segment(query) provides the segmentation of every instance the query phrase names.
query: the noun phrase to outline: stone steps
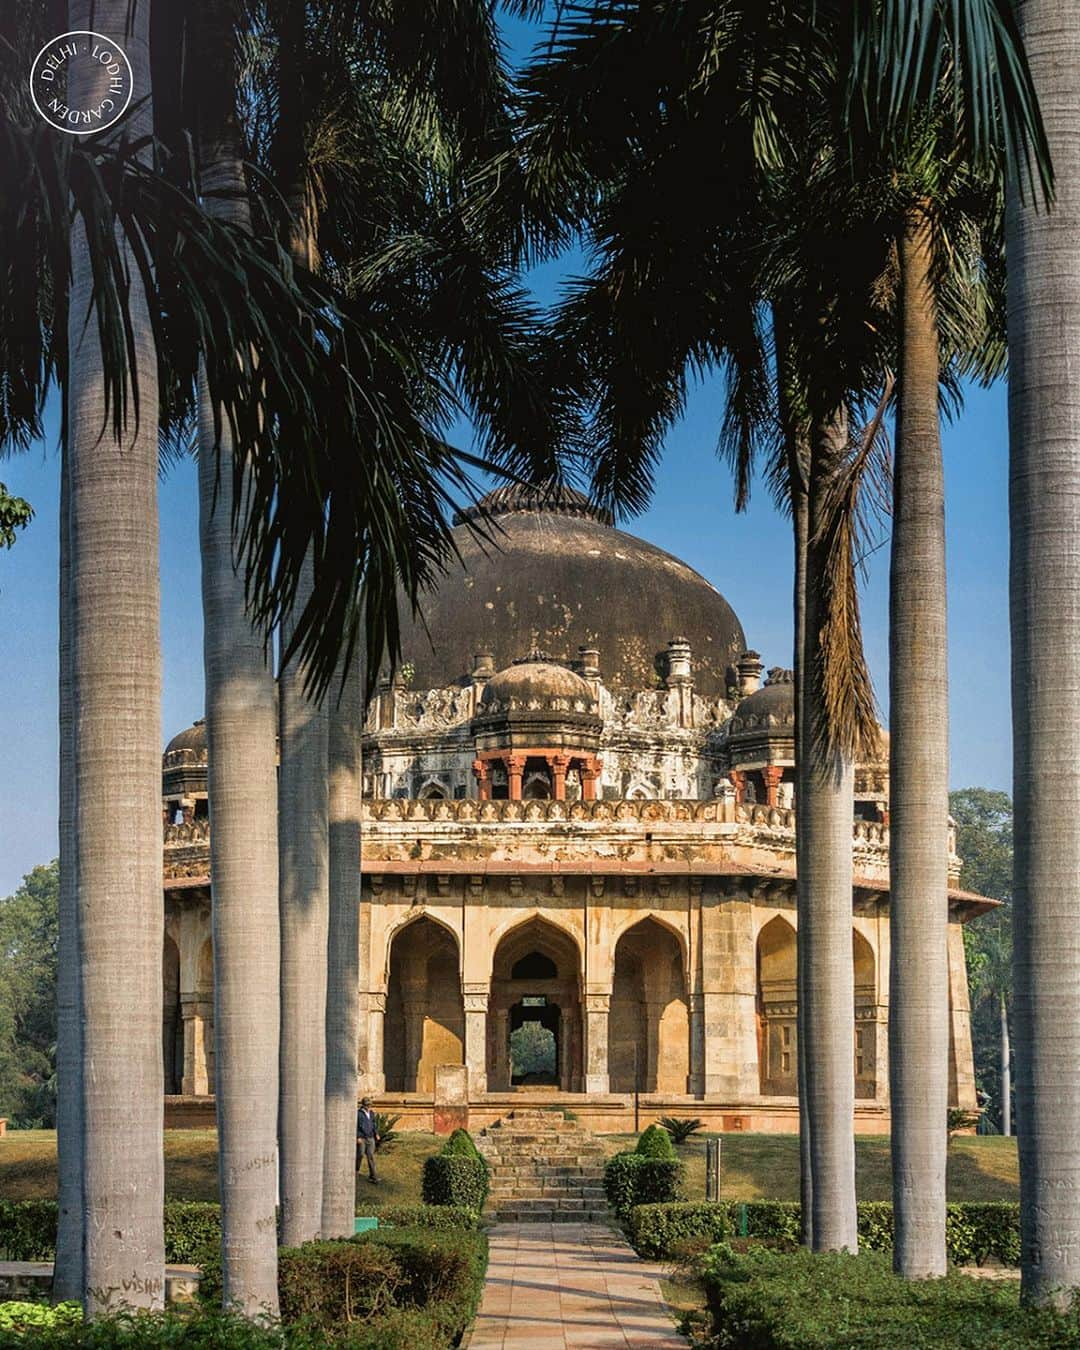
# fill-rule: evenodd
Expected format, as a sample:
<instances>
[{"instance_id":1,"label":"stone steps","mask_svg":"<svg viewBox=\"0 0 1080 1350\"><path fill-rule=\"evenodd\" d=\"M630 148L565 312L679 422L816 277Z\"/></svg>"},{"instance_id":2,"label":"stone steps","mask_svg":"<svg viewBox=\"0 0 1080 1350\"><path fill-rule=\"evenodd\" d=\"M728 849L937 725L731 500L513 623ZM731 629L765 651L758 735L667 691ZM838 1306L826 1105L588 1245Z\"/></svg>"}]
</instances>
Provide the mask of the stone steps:
<instances>
[{"instance_id":1,"label":"stone steps","mask_svg":"<svg viewBox=\"0 0 1080 1350\"><path fill-rule=\"evenodd\" d=\"M606 1154L602 1147L575 1122L567 1120L561 1112L530 1110L517 1111L483 1130L475 1142L489 1164L491 1186L487 1210L494 1219L507 1222L603 1222L609 1217L603 1187L603 1170Z\"/></svg>"}]
</instances>

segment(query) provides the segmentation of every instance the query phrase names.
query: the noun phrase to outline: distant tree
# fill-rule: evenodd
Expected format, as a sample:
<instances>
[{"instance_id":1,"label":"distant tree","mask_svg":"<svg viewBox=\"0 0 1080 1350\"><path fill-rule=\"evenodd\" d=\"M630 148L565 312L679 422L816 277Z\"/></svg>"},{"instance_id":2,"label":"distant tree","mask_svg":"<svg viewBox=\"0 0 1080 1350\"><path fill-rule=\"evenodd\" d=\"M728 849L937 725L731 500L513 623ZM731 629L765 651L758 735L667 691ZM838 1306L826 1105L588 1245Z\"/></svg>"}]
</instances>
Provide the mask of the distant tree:
<instances>
[{"instance_id":1,"label":"distant tree","mask_svg":"<svg viewBox=\"0 0 1080 1350\"><path fill-rule=\"evenodd\" d=\"M965 944L971 988L973 1045L977 1085L990 1099L989 1117L1004 1134L1012 1134L1012 1055L1010 1025L1012 1006L1012 940L1013 814L1011 801L1007 793L980 788L969 788L950 793L950 811L958 826L957 850L963 860L960 882L963 887L1003 902L1000 909L965 927Z\"/></svg>"},{"instance_id":2,"label":"distant tree","mask_svg":"<svg viewBox=\"0 0 1080 1350\"><path fill-rule=\"evenodd\" d=\"M526 1021L511 1034L511 1056L515 1076L555 1072L554 1053L555 1048L553 1035L537 1021Z\"/></svg>"},{"instance_id":3,"label":"distant tree","mask_svg":"<svg viewBox=\"0 0 1080 1350\"><path fill-rule=\"evenodd\" d=\"M0 901L0 1113L19 1126L51 1128L55 1123L55 1076L56 998L59 880L58 862L33 868L16 892Z\"/></svg>"},{"instance_id":4,"label":"distant tree","mask_svg":"<svg viewBox=\"0 0 1080 1350\"><path fill-rule=\"evenodd\" d=\"M9 494L5 485L0 481L0 547L9 548L14 546L16 539L16 530L26 528L33 516L33 508L26 500Z\"/></svg>"}]
</instances>

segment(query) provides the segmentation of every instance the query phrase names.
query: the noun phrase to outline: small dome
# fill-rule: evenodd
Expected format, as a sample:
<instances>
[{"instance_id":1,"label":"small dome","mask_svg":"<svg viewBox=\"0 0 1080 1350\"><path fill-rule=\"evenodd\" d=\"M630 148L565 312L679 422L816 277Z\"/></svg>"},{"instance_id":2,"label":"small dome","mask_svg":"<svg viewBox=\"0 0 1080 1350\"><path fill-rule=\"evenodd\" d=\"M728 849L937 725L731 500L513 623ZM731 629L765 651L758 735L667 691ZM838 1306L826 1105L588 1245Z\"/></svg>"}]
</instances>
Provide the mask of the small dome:
<instances>
[{"instance_id":1,"label":"small dome","mask_svg":"<svg viewBox=\"0 0 1080 1350\"><path fill-rule=\"evenodd\" d=\"M483 711L495 707L528 709L534 706L548 708L555 706L565 707L567 711L595 712L596 700L590 684L578 674L538 653L532 653L529 657L518 660L489 679L480 698Z\"/></svg>"},{"instance_id":2,"label":"small dome","mask_svg":"<svg viewBox=\"0 0 1080 1350\"><path fill-rule=\"evenodd\" d=\"M207 741L205 719L197 719L193 725L174 736L166 746L165 755L169 756L175 752L187 751L199 756L205 756L207 749Z\"/></svg>"},{"instance_id":3,"label":"small dome","mask_svg":"<svg viewBox=\"0 0 1080 1350\"><path fill-rule=\"evenodd\" d=\"M730 723L730 734L734 737L766 727L794 726L794 687L792 671L777 667L770 670L765 684L758 690L741 701Z\"/></svg>"}]
</instances>

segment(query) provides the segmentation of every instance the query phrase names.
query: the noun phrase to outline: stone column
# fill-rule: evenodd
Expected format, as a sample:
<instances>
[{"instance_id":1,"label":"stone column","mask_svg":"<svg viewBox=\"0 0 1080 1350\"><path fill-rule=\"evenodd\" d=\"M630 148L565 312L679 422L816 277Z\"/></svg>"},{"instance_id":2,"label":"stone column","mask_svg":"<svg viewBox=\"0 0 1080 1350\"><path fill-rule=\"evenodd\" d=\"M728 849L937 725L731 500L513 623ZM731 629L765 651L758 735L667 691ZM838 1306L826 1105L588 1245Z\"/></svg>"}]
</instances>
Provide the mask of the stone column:
<instances>
[{"instance_id":1,"label":"stone column","mask_svg":"<svg viewBox=\"0 0 1080 1350\"><path fill-rule=\"evenodd\" d=\"M511 800L520 801L522 797L522 779L526 761L524 756L516 755L509 755L506 759L508 778L508 795Z\"/></svg>"},{"instance_id":2,"label":"stone column","mask_svg":"<svg viewBox=\"0 0 1080 1350\"><path fill-rule=\"evenodd\" d=\"M509 1091L510 1084L508 1030L508 1010L496 1008L491 1014L493 1022L493 1082L491 1090L498 1091Z\"/></svg>"},{"instance_id":3,"label":"stone column","mask_svg":"<svg viewBox=\"0 0 1080 1350\"><path fill-rule=\"evenodd\" d=\"M480 800L489 800L491 796L491 789L490 766L489 762L478 758L473 761L472 768L478 784L478 795Z\"/></svg>"},{"instance_id":4,"label":"stone column","mask_svg":"<svg viewBox=\"0 0 1080 1350\"><path fill-rule=\"evenodd\" d=\"M950 1014L951 1024L950 1046L956 1101L948 1103L962 1110L975 1111L978 1107L973 1070L973 1056L970 1019L970 1000L964 949L962 924L953 920L948 923L948 958Z\"/></svg>"},{"instance_id":5,"label":"stone column","mask_svg":"<svg viewBox=\"0 0 1080 1350\"><path fill-rule=\"evenodd\" d=\"M779 788L782 778L783 771L782 766L769 765L762 769L762 773L765 787L766 799L766 806L777 807L779 803Z\"/></svg>"},{"instance_id":6,"label":"stone column","mask_svg":"<svg viewBox=\"0 0 1080 1350\"><path fill-rule=\"evenodd\" d=\"M183 1021L183 1073L181 1089L184 1095L207 1095L213 1090L209 1075L208 1052L208 1033L212 1011L212 1002L201 993L181 995L181 1013Z\"/></svg>"},{"instance_id":7,"label":"stone column","mask_svg":"<svg viewBox=\"0 0 1080 1350\"><path fill-rule=\"evenodd\" d=\"M705 1035L704 1012L704 999L702 993L696 992L689 995L690 1070L688 1077L687 1089L688 1093L699 1096L704 1092Z\"/></svg>"},{"instance_id":8,"label":"stone column","mask_svg":"<svg viewBox=\"0 0 1080 1350\"><path fill-rule=\"evenodd\" d=\"M371 1093L380 1094L386 1091L384 1064L384 1037L386 1002L386 992L374 991L368 995L369 1020L368 1043L368 1088Z\"/></svg>"},{"instance_id":9,"label":"stone column","mask_svg":"<svg viewBox=\"0 0 1080 1350\"><path fill-rule=\"evenodd\" d=\"M744 772L737 770L732 770L727 774L734 788L736 804L741 804L744 799L746 776Z\"/></svg>"},{"instance_id":10,"label":"stone column","mask_svg":"<svg viewBox=\"0 0 1080 1350\"><path fill-rule=\"evenodd\" d=\"M553 785L553 796L555 800L566 800L566 777L570 762L569 756L561 755L556 755L549 758L549 764L551 769Z\"/></svg>"},{"instance_id":11,"label":"stone column","mask_svg":"<svg viewBox=\"0 0 1080 1350\"><path fill-rule=\"evenodd\" d=\"M602 766L601 760L597 757L591 756L582 760L582 764L580 769L582 784L582 800L598 800L598 787Z\"/></svg>"},{"instance_id":12,"label":"stone column","mask_svg":"<svg viewBox=\"0 0 1080 1350\"><path fill-rule=\"evenodd\" d=\"M463 985L463 996L465 1027L465 1062L468 1072L468 1090L470 1101L487 1092L487 1017L489 996L487 986Z\"/></svg>"},{"instance_id":13,"label":"stone column","mask_svg":"<svg viewBox=\"0 0 1080 1350\"><path fill-rule=\"evenodd\" d=\"M703 1017L705 1029L704 1094L731 1103L759 1096L756 1003L756 955L751 901L745 894L737 893L704 896L702 914Z\"/></svg>"},{"instance_id":14,"label":"stone column","mask_svg":"<svg viewBox=\"0 0 1080 1350\"><path fill-rule=\"evenodd\" d=\"M608 1094L610 1090L608 1047L609 1035L610 993L591 993L586 994L585 1077L585 1092L592 1094Z\"/></svg>"}]
</instances>

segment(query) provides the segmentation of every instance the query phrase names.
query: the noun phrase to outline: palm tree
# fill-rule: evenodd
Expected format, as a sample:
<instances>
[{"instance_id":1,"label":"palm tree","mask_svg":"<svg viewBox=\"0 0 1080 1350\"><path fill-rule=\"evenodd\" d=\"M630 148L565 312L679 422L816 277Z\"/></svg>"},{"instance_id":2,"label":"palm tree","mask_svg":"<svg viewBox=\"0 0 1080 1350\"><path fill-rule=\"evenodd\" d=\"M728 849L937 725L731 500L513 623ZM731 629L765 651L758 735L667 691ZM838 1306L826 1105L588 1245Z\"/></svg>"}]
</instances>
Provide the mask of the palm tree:
<instances>
[{"instance_id":1,"label":"palm tree","mask_svg":"<svg viewBox=\"0 0 1080 1350\"><path fill-rule=\"evenodd\" d=\"M157 503L157 358L146 292L134 265L127 301L134 362L125 402L112 419L106 406L89 247L81 226L72 236L68 339L67 452L69 478L67 582L70 691L73 713L69 796L76 812L71 850L81 1032L79 1165L84 1228L83 1309L89 1318L113 1311L120 1305L157 1308L164 1302L162 1079L160 1016L161 942L160 857L160 659ZM142 95L149 90L149 4L117 0L84 1L70 5L71 29L95 28L121 37ZM74 67L69 99L92 95L91 78L107 85L108 73L86 75ZM133 136L150 131L150 106L147 98L126 123Z\"/></svg>"},{"instance_id":2,"label":"palm tree","mask_svg":"<svg viewBox=\"0 0 1080 1350\"><path fill-rule=\"evenodd\" d=\"M276 740L276 693L263 635L248 615L244 577L237 564L233 540L234 466L229 431L218 430L204 372L199 373L199 502L211 839L215 1059L219 1188L222 1210L223 1305L251 1316L278 1315L276 1225L267 1222L276 1204L279 990ZM193 69L199 81L200 183L208 213L245 231L252 229L241 137L237 126L232 5L223 3L205 5L196 21Z\"/></svg>"},{"instance_id":3,"label":"palm tree","mask_svg":"<svg viewBox=\"0 0 1080 1350\"><path fill-rule=\"evenodd\" d=\"M1078 396L1069 358L1069 337L1080 317L1080 222L1080 148L1071 132L1080 68L1080 14L1059 0L1024 0L1017 12L1052 151L1059 198L1053 212L1041 210L1015 170L1008 206L1007 237L1010 357L1010 616L1012 659L1015 844L1014 889L1014 1001L1017 1054L1017 1130L1020 1164L1022 1297L1031 1302L1067 1305L1080 1283L1080 1220L1074 1200L1080 1185L1080 1146L1076 1123L1080 1106L1080 963L1075 942L1076 892L1080 846L1075 810L1080 741L1074 698L1080 674L1075 628L1080 582L1076 545L1080 460L1077 451Z\"/></svg>"},{"instance_id":4,"label":"palm tree","mask_svg":"<svg viewBox=\"0 0 1080 1350\"><path fill-rule=\"evenodd\" d=\"M326 1007L325 1137L323 1155L322 1210L321 1232L325 1238L352 1236L355 1207L355 1149L358 1076L357 1058L360 974L359 966L360 844L362 697L361 673L353 662L330 708L329 745L329 884L328 969Z\"/></svg>"}]
</instances>

